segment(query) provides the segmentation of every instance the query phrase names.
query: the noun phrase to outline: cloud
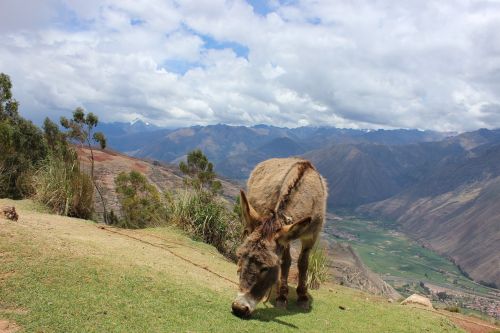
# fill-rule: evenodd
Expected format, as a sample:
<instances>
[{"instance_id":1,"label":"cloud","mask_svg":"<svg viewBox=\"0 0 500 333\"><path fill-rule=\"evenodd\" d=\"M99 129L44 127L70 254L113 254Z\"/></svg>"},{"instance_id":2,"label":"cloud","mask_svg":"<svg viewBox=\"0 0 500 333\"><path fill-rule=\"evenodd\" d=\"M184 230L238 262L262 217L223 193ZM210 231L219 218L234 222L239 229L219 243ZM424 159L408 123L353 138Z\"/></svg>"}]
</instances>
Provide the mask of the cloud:
<instances>
[{"instance_id":1,"label":"cloud","mask_svg":"<svg viewBox=\"0 0 500 333\"><path fill-rule=\"evenodd\" d=\"M82 106L98 114L103 121L132 120L138 116L159 125L176 126L217 123L246 124L266 123L283 126L326 125L343 127L390 128L397 127L460 131L484 127L499 127L500 120L500 3L493 1L476 1L460 0L454 2L412 1L303 1L227 0L201 1L65 0L31 1L29 14L18 1L5 0L0 5L0 70L12 76L16 98L21 102L21 113L35 120L69 114L75 107Z\"/></svg>"}]
</instances>

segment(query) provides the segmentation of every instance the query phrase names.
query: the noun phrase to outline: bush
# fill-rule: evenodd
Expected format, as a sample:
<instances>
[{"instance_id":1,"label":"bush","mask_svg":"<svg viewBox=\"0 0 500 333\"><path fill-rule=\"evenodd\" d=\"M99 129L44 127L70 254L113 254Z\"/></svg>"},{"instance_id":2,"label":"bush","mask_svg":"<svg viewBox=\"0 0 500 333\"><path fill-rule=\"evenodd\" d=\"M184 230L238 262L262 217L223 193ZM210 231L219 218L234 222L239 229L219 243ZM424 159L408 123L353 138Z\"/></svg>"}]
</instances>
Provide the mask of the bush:
<instances>
[{"instance_id":1,"label":"bush","mask_svg":"<svg viewBox=\"0 0 500 333\"><path fill-rule=\"evenodd\" d=\"M436 295L440 301L444 302L446 300L451 298L446 292L442 291L443 292L438 292Z\"/></svg>"},{"instance_id":2,"label":"bush","mask_svg":"<svg viewBox=\"0 0 500 333\"><path fill-rule=\"evenodd\" d=\"M216 247L222 253L230 258L234 259L236 248L239 242L241 233L239 219L237 215L229 211L223 203L217 200L213 193L206 191L191 191L186 190L175 193L166 193L167 210L166 212L169 222L176 225L195 238L203 241Z\"/></svg>"},{"instance_id":3,"label":"bush","mask_svg":"<svg viewBox=\"0 0 500 333\"><path fill-rule=\"evenodd\" d=\"M490 288L499 289L495 282L487 282L482 280L481 279L478 283L482 285Z\"/></svg>"},{"instance_id":4,"label":"bush","mask_svg":"<svg viewBox=\"0 0 500 333\"><path fill-rule=\"evenodd\" d=\"M129 173L122 172L115 178L116 189L121 207L122 216L118 219L114 218L109 222L124 228L137 229L152 226L159 226L165 223L164 209L161 200L160 194L154 185L150 184L144 175L136 171L132 171Z\"/></svg>"},{"instance_id":5,"label":"bush","mask_svg":"<svg viewBox=\"0 0 500 333\"><path fill-rule=\"evenodd\" d=\"M12 84L8 75L0 72L0 197L6 197L14 199L18 199L26 197L32 194L31 178L34 165L45 158L47 153L47 148L41 130L35 126L32 122L21 117L18 112L18 103L13 97L11 93Z\"/></svg>"},{"instance_id":6,"label":"bush","mask_svg":"<svg viewBox=\"0 0 500 333\"><path fill-rule=\"evenodd\" d=\"M420 281L419 284L419 285L422 289L425 294L430 295L431 293L430 289L426 286L424 282Z\"/></svg>"},{"instance_id":7,"label":"bush","mask_svg":"<svg viewBox=\"0 0 500 333\"><path fill-rule=\"evenodd\" d=\"M328 272L326 247L321 246L318 241L311 251L309 258L308 273L308 278L307 283L310 289L318 289L322 283L326 282L328 278Z\"/></svg>"},{"instance_id":8,"label":"bush","mask_svg":"<svg viewBox=\"0 0 500 333\"><path fill-rule=\"evenodd\" d=\"M450 312L459 313L460 313L460 311L459 307L455 306L448 306L444 308L446 310Z\"/></svg>"},{"instance_id":9,"label":"bush","mask_svg":"<svg viewBox=\"0 0 500 333\"><path fill-rule=\"evenodd\" d=\"M63 158L50 155L43 161L35 173L33 179L33 184L35 191L34 200L46 205L52 212L62 215L87 219L91 218L93 210L93 185L89 176L80 171L78 160L75 152L71 160L64 160Z\"/></svg>"},{"instance_id":10,"label":"bush","mask_svg":"<svg viewBox=\"0 0 500 333\"><path fill-rule=\"evenodd\" d=\"M0 168L2 171L0 174L0 197L6 197L14 199L18 199L30 196L33 192L33 188L31 185L31 177L33 173L33 167L46 157L46 148L41 131L29 121L20 117L16 119L6 118L0 122Z\"/></svg>"}]
</instances>

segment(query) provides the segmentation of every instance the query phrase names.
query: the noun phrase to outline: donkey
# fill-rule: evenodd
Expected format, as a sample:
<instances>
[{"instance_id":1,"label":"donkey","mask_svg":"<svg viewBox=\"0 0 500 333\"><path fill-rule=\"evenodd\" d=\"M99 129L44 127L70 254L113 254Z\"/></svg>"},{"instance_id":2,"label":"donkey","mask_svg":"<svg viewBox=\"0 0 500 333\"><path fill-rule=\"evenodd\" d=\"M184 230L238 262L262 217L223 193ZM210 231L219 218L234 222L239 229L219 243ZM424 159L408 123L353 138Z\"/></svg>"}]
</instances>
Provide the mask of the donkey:
<instances>
[{"instance_id":1,"label":"donkey","mask_svg":"<svg viewBox=\"0 0 500 333\"><path fill-rule=\"evenodd\" d=\"M299 308L308 309L310 302L307 292L307 274L309 253L319 236L325 217L327 192L325 181L309 161L297 158L278 158L265 161L257 165L251 174L247 184L248 195L241 189L241 203L244 228L244 241L237 251L238 260L239 292L232 305L232 312L239 317L248 317L276 282L277 290L276 306L284 308L288 305L288 278L291 262L290 241L300 239L302 247L298 262L299 279L297 290Z\"/></svg>"}]
</instances>

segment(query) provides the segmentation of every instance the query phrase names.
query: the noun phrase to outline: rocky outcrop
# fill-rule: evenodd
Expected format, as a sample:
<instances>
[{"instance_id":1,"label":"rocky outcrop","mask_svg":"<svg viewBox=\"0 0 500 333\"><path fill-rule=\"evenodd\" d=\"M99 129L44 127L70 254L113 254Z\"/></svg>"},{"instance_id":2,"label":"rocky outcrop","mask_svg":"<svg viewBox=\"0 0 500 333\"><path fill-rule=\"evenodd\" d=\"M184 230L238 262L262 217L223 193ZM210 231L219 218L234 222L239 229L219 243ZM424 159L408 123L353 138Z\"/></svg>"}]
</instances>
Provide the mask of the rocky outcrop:
<instances>
[{"instance_id":1,"label":"rocky outcrop","mask_svg":"<svg viewBox=\"0 0 500 333\"><path fill-rule=\"evenodd\" d=\"M400 305L417 305L422 306L429 309L433 309L433 305L429 299L423 296L417 294L413 294L400 303L402 304Z\"/></svg>"},{"instance_id":2,"label":"rocky outcrop","mask_svg":"<svg viewBox=\"0 0 500 333\"><path fill-rule=\"evenodd\" d=\"M8 219L10 220L17 221L19 217L14 206L4 206L1 211L3 216Z\"/></svg>"},{"instance_id":3,"label":"rocky outcrop","mask_svg":"<svg viewBox=\"0 0 500 333\"><path fill-rule=\"evenodd\" d=\"M375 273L367 268L353 248L349 244L343 243L336 243L332 245L329 252L330 256L330 266L333 279L338 283L345 286L362 290L372 294L383 296L395 300L399 299L401 296L395 289L384 281Z\"/></svg>"}]
</instances>

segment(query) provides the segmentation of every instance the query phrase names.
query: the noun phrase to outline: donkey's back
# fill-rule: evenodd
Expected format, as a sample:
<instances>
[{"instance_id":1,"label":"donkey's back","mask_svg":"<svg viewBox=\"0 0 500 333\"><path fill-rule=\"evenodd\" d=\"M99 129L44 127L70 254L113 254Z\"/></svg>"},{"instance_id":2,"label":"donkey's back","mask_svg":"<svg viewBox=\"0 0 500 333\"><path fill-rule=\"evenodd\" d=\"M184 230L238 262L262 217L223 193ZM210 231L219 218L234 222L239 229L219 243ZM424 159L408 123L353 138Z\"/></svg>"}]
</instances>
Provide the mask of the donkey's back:
<instances>
[{"instance_id":1,"label":"donkey's back","mask_svg":"<svg viewBox=\"0 0 500 333\"><path fill-rule=\"evenodd\" d=\"M249 179L247 186L249 202L261 216L269 216L274 213L280 213L285 215L290 223L309 217L315 220L323 221L326 207L326 185L323 179L308 160L297 158L274 158L262 162L256 166Z\"/></svg>"}]
</instances>

